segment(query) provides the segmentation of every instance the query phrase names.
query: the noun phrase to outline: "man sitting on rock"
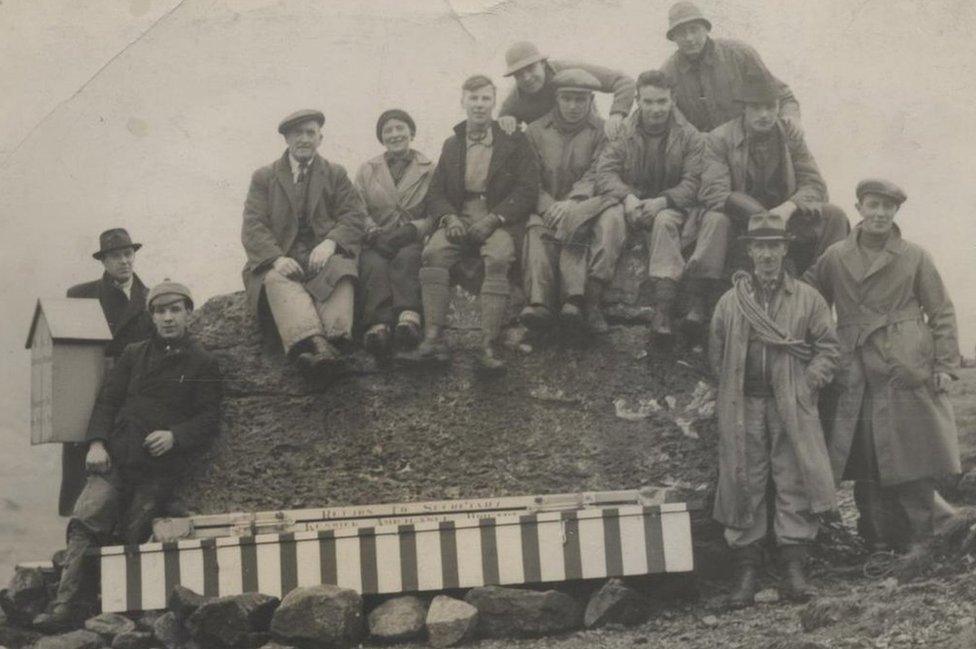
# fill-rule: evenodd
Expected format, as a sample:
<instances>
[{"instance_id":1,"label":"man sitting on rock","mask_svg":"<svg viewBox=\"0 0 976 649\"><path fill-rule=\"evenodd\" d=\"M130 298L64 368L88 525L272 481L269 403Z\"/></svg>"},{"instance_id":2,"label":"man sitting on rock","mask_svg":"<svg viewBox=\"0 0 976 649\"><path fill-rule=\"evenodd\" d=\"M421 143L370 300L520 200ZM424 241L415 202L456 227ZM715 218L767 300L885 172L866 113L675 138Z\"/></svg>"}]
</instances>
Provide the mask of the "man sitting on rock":
<instances>
[{"instance_id":1,"label":"man sitting on rock","mask_svg":"<svg viewBox=\"0 0 976 649\"><path fill-rule=\"evenodd\" d=\"M605 333L608 328L600 309L604 288L611 280L626 238L626 228L622 208L611 197L594 197L596 162L607 141L603 120L592 110L593 95L600 87L596 77L581 69L567 69L555 74L556 104L552 111L529 126L526 135L539 158L541 170L541 187L535 213L529 217L523 248L523 283L527 304L519 318L530 329L544 329L552 324L557 312L566 325L578 327L585 321L591 333Z\"/></svg>"},{"instance_id":2,"label":"man sitting on rock","mask_svg":"<svg viewBox=\"0 0 976 649\"><path fill-rule=\"evenodd\" d=\"M288 116L279 123L278 132L285 138L287 149L280 159L254 172L243 211L242 240L247 257L243 278L251 311L257 316L265 298L286 352L308 373L317 374L333 369L343 361L342 353L334 344L344 345L350 342L352 334L355 280L358 276L358 256L364 231L366 208L343 167L326 160L316 152L323 139L321 130L326 117L318 110L303 110Z\"/></svg>"},{"instance_id":3,"label":"man sitting on rock","mask_svg":"<svg viewBox=\"0 0 976 649\"><path fill-rule=\"evenodd\" d=\"M167 505L181 479L184 468L198 449L218 432L222 386L217 360L189 337L186 326L194 303L186 286L168 280L152 288L146 301L156 330L150 339L127 346L100 389L88 426L87 482L75 505L67 530L67 547L60 584L50 612L39 615L33 624L46 631L62 630L78 623L83 610L83 594L86 589L86 552L112 541L117 530L123 544L145 543L151 533L151 522Z\"/></svg>"},{"instance_id":4,"label":"man sitting on rock","mask_svg":"<svg viewBox=\"0 0 976 649\"><path fill-rule=\"evenodd\" d=\"M738 582L729 602L733 608L752 605L762 556L762 544L771 530L786 568L786 597L799 601L812 594L803 574L806 549L819 532L816 514L832 510L836 503L832 470L817 408L818 391L831 380L839 359L839 345L829 307L818 291L788 275L783 266L790 239L782 215L765 211L749 219L746 249L755 269L752 275L740 270L733 278L734 287L720 299L711 322L709 353L712 367L719 380L717 407L719 438L719 474L713 518L725 526L725 539L733 550Z\"/></svg>"},{"instance_id":5,"label":"man sitting on rock","mask_svg":"<svg viewBox=\"0 0 976 649\"><path fill-rule=\"evenodd\" d=\"M622 135L607 146L597 166L597 190L621 201L631 233L646 238L649 261L648 277L653 289L654 311L652 329L654 336L668 338L672 335L671 312L685 265L682 254L684 225L689 213L697 207L704 137L673 110L670 80L660 71L645 71L637 78L638 107L626 122Z\"/></svg>"},{"instance_id":6,"label":"man sitting on rock","mask_svg":"<svg viewBox=\"0 0 976 649\"><path fill-rule=\"evenodd\" d=\"M417 349L399 353L396 358L409 363L450 361L450 352L442 338L450 301L452 276L464 285L480 292L481 322L483 344L480 365L486 370L501 370L505 364L498 356L497 341L506 317L510 287L509 273L516 258L516 246L529 213L535 208L539 189L539 170L534 152L522 132L507 135L492 118L497 89L488 77L477 75L463 82L461 103L468 119L455 127L455 133L445 141L428 192L428 218L433 219L435 230L424 248L420 273L426 336Z\"/></svg>"}]
</instances>

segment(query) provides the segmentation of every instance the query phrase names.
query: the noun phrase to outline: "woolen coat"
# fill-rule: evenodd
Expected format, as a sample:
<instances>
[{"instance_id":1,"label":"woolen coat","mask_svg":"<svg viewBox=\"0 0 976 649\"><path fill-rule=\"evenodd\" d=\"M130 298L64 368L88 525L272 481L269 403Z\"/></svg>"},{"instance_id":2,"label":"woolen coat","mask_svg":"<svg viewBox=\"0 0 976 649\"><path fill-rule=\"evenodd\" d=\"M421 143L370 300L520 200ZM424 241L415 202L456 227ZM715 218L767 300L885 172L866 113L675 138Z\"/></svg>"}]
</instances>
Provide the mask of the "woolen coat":
<instances>
[{"instance_id":1,"label":"woolen coat","mask_svg":"<svg viewBox=\"0 0 976 649\"><path fill-rule=\"evenodd\" d=\"M708 209L722 211L731 192L746 192L749 154L749 137L742 117L729 121L706 135L699 199ZM816 161L806 145L803 134L793 123L779 119L776 126L782 145L782 163L786 192L783 201L790 200L805 209L818 209L829 200L826 185L819 171Z\"/></svg>"},{"instance_id":2,"label":"woolen coat","mask_svg":"<svg viewBox=\"0 0 976 649\"><path fill-rule=\"evenodd\" d=\"M782 349L767 346L767 353L771 355L771 377L776 404L795 454L806 501L806 510L814 513L832 510L836 504L833 476L817 407L817 393L812 390L806 378L807 367L815 366L830 377L837 366L840 348L833 325L830 310L822 296L813 288L786 275L781 289L773 302L770 313L777 325L792 338L807 341L812 347L814 356L808 364ZM748 491L744 393L745 370L750 326L737 304L734 288L719 299L710 326L709 356L712 367L719 380L717 407L719 435L719 477L713 517L726 527L745 529L753 524L752 494Z\"/></svg>"},{"instance_id":3,"label":"woolen coat","mask_svg":"<svg viewBox=\"0 0 976 649\"><path fill-rule=\"evenodd\" d=\"M278 161L254 171L244 206L241 238L248 259L242 273L250 309L256 314L262 293L264 276L276 259L287 254L298 234L298 195L286 151ZM358 261L366 212L363 202L342 166L331 162L316 154L311 165L308 190L308 213L316 245L327 239L336 241L337 251L316 278L320 286L333 287L344 277L358 277ZM316 296L323 301L328 295L324 290Z\"/></svg>"},{"instance_id":4,"label":"woolen coat","mask_svg":"<svg viewBox=\"0 0 976 649\"><path fill-rule=\"evenodd\" d=\"M428 233L429 224L426 218L426 196L434 168L433 163L420 152L414 151L413 156L399 183L395 183L383 153L364 163L358 170L354 184L365 204L367 212L366 224L367 230L370 226L384 229L391 229L406 223L411 223L417 228L421 241Z\"/></svg>"},{"instance_id":5,"label":"woolen coat","mask_svg":"<svg viewBox=\"0 0 976 649\"><path fill-rule=\"evenodd\" d=\"M936 478L961 472L957 429L948 395L934 390L933 375L936 371L951 374L959 367L958 332L953 304L930 255L919 246L903 239L896 226L881 254L865 269L858 247L859 225L846 240L833 244L807 272L803 278L817 288L836 309L843 356L837 379L841 393L829 442L831 461L838 482L844 475L866 391L870 389L872 409L863 415L870 417L881 483L886 486L927 478Z\"/></svg>"}]
</instances>

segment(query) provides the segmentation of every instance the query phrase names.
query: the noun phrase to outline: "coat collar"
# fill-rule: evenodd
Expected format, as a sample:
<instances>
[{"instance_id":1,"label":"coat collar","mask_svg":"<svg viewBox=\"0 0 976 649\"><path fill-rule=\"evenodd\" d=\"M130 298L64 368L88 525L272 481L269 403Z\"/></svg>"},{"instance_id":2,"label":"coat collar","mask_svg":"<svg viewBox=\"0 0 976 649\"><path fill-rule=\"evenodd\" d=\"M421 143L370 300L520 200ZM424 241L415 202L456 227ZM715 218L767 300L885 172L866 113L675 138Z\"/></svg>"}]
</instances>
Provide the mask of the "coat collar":
<instances>
[{"instance_id":1,"label":"coat collar","mask_svg":"<svg viewBox=\"0 0 976 649\"><path fill-rule=\"evenodd\" d=\"M497 122L493 120L491 125L493 142L488 174L489 183L515 146L513 137L505 133L500 127ZM454 126L454 131L458 141L458 148L460 159L459 169L462 179L464 175L464 170L466 158L466 120Z\"/></svg>"},{"instance_id":2,"label":"coat collar","mask_svg":"<svg viewBox=\"0 0 976 649\"><path fill-rule=\"evenodd\" d=\"M313 213L322 194L323 189L326 183L326 169L328 162L317 152L313 157L309 171L310 175L309 180L308 195L312 202L308 206L309 216ZM297 213L301 206L298 205L298 193L293 178L289 156L287 149L274 164L275 176L285 192L291 204L293 213Z\"/></svg>"},{"instance_id":3,"label":"coat collar","mask_svg":"<svg viewBox=\"0 0 976 649\"><path fill-rule=\"evenodd\" d=\"M716 47L714 40L710 37L708 37L699 60L702 65L710 67L714 66L717 60ZM677 60L677 64L682 73L686 73L692 69L693 61L679 50L676 52Z\"/></svg>"},{"instance_id":4,"label":"coat collar","mask_svg":"<svg viewBox=\"0 0 976 649\"><path fill-rule=\"evenodd\" d=\"M900 229L897 224L893 224L893 229L882 251L874 260L871 266L865 271L861 264L860 254L858 250L858 238L863 225L859 223L853 228L851 232L841 245L840 250L841 261L852 275L859 281L863 281L880 271L908 249L908 245L902 237Z\"/></svg>"},{"instance_id":5,"label":"coat collar","mask_svg":"<svg viewBox=\"0 0 976 649\"><path fill-rule=\"evenodd\" d=\"M132 320L139 316L146 308L145 302L148 292L147 288L136 273L134 273L130 295L122 314L114 324L113 336L120 331ZM107 299L115 293L124 294L105 272L99 284L99 293L100 299Z\"/></svg>"},{"instance_id":6,"label":"coat collar","mask_svg":"<svg viewBox=\"0 0 976 649\"><path fill-rule=\"evenodd\" d=\"M603 128L604 121L596 112L594 107L587 115L584 120L586 123L584 127L589 127L595 129L599 129ZM541 118L543 121L543 126L546 128L554 128L555 126L556 112L559 108L555 106Z\"/></svg>"},{"instance_id":7,"label":"coat collar","mask_svg":"<svg viewBox=\"0 0 976 649\"><path fill-rule=\"evenodd\" d=\"M735 119L732 124L730 130L730 138L736 148L749 142L749 135L748 130L745 124L745 119L744 115ZM782 119L777 119L775 127L784 145L787 141L787 134Z\"/></svg>"},{"instance_id":8,"label":"coat collar","mask_svg":"<svg viewBox=\"0 0 976 649\"><path fill-rule=\"evenodd\" d=\"M431 172L432 162L419 151L411 149L413 156L398 186L394 181L391 174L384 154L380 154L366 162L371 171L371 175L386 192L395 197L403 196L427 175Z\"/></svg>"}]
</instances>

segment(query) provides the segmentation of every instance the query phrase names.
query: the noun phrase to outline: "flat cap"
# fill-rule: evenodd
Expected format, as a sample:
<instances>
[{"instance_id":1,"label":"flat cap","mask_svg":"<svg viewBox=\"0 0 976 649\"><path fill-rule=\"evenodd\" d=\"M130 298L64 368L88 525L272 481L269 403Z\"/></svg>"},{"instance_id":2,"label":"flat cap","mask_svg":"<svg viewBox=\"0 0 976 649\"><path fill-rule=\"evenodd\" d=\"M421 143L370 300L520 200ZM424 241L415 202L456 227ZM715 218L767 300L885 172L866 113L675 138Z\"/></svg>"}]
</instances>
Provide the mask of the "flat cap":
<instances>
[{"instance_id":1,"label":"flat cap","mask_svg":"<svg viewBox=\"0 0 976 649\"><path fill-rule=\"evenodd\" d=\"M902 189L892 182L883 179L875 178L861 180L856 187L856 197L859 202L865 194L874 194L888 197L900 205L907 199L907 195Z\"/></svg>"},{"instance_id":2,"label":"flat cap","mask_svg":"<svg viewBox=\"0 0 976 649\"><path fill-rule=\"evenodd\" d=\"M317 121L320 127L324 125L325 121L325 116L321 111L313 109L305 109L294 112L282 119L278 126L278 132L284 136L292 127L309 120L313 120Z\"/></svg>"},{"instance_id":3,"label":"flat cap","mask_svg":"<svg viewBox=\"0 0 976 649\"><path fill-rule=\"evenodd\" d=\"M152 287L148 294L146 304L149 309L156 300L160 306L171 303L179 299L183 299L187 300L191 309L193 308L193 300L189 289L183 284L167 278L164 281Z\"/></svg>"},{"instance_id":4,"label":"flat cap","mask_svg":"<svg viewBox=\"0 0 976 649\"><path fill-rule=\"evenodd\" d=\"M601 90L601 85L598 79L590 73L582 69L576 68L561 70L553 78L553 84L557 90L585 92L594 92Z\"/></svg>"}]
</instances>

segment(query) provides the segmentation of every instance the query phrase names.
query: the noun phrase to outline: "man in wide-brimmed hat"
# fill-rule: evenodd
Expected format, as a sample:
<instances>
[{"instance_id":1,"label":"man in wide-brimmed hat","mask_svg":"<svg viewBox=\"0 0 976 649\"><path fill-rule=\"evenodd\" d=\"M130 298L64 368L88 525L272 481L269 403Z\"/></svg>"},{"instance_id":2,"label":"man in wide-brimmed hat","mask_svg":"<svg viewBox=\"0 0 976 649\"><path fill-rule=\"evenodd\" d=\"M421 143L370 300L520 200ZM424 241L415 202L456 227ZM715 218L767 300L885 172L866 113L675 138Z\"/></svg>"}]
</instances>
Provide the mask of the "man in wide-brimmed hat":
<instances>
[{"instance_id":1,"label":"man in wide-brimmed hat","mask_svg":"<svg viewBox=\"0 0 976 649\"><path fill-rule=\"evenodd\" d=\"M74 507L67 529L67 546L61 578L51 609L34 619L34 625L46 631L60 630L80 624L87 614L87 558L97 546L117 541L128 545L143 543L150 537L152 520L166 510L190 460L218 432L222 386L221 375L216 359L188 335L188 320L193 307L193 296L184 284L167 280L151 288L146 300L154 328L152 338L127 346L101 387L88 423L86 450L87 479Z\"/></svg>"},{"instance_id":2,"label":"man in wide-brimmed hat","mask_svg":"<svg viewBox=\"0 0 976 649\"><path fill-rule=\"evenodd\" d=\"M317 110L300 110L286 117L278 124L278 131L285 139L287 149L278 160L254 172L243 210L242 241L248 259L242 273L250 309L258 316L262 303L267 304L286 353L307 372L316 374L332 370L343 361L341 347L351 342L355 285L358 274L358 257L364 232L365 206L343 167L320 156L317 150L322 141L323 114Z\"/></svg>"},{"instance_id":3,"label":"man in wide-brimmed hat","mask_svg":"<svg viewBox=\"0 0 976 649\"><path fill-rule=\"evenodd\" d=\"M750 217L745 242L755 270L736 272L733 288L720 299L711 322L709 356L718 381L719 476L713 517L725 527L725 537L734 554L737 584L729 602L734 608L753 604L764 539L772 535L785 567L787 597L799 601L812 595L803 573L806 551L819 529L816 515L834 509L836 502L833 478L817 406L818 391L831 380L839 360L839 347L829 307L817 291L783 271L790 238L782 215L765 211Z\"/></svg>"},{"instance_id":4,"label":"man in wide-brimmed hat","mask_svg":"<svg viewBox=\"0 0 976 649\"><path fill-rule=\"evenodd\" d=\"M102 278L73 286L67 290L67 298L77 298L98 299L114 339L105 347L105 355L109 364L120 355L127 345L148 338L153 332L152 321L146 309L146 297L148 290L134 270L136 253L142 247L140 243L133 242L128 232L122 228L113 228L100 233L99 248L91 256L102 264L104 270ZM85 462L86 444L64 443L62 451L62 477L59 500L59 515L70 516L74 503L85 484Z\"/></svg>"},{"instance_id":5,"label":"man in wide-brimmed hat","mask_svg":"<svg viewBox=\"0 0 976 649\"><path fill-rule=\"evenodd\" d=\"M792 236L788 264L798 277L832 244L845 238L851 228L843 209L830 203L826 186L802 133L792 121L782 119L779 112L780 100L775 80L757 69L744 82L736 98L743 108L742 115L734 118L708 134L703 166L700 199L708 209L725 215L726 219L715 219L700 231L695 255L688 262L693 267L716 269L726 264L726 254L730 251L728 266L733 269L746 267L749 261L742 246L729 240L743 231L750 215L767 210L781 216Z\"/></svg>"},{"instance_id":6,"label":"man in wide-brimmed hat","mask_svg":"<svg viewBox=\"0 0 976 649\"><path fill-rule=\"evenodd\" d=\"M675 101L687 119L702 132L708 132L742 113L742 107L736 101L745 79L754 70L759 70L772 77L759 55L751 46L736 40L710 37L711 23L694 3L682 0L670 8L667 38L676 44L678 49L661 67L672 79L675 85ZM799 126L800 114L799 104L787 85L775 78L773 82L781 116Z\"/></svg>"},{"instance_id":7,"label":"man in wide-brimmed hat","mask_svg":"<svg viewBox=\"0 0 976 649\"><path fill-rule=\"evenodd\" d=\"M613 93L613 102L610 109L610 116L605 125L608 137L613 138L617 135L634 102L635 88L633 79L619 71L586 63L551 59L530 42L522 41L512 45L506 52L506 76L514 77L516 85L504 101L499 111L499 125L510 134L519 123L529 124L550 112L555 104L555 88L553 81L556 74L565 69L582 69L596 78L599 84L598 92Z\"/></svg>"}]
</instances>

